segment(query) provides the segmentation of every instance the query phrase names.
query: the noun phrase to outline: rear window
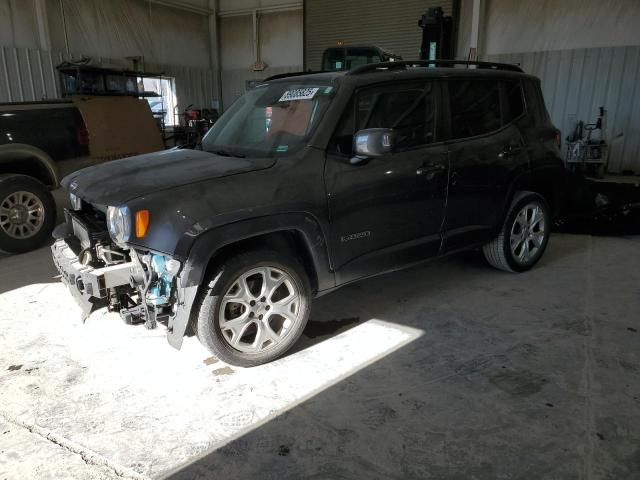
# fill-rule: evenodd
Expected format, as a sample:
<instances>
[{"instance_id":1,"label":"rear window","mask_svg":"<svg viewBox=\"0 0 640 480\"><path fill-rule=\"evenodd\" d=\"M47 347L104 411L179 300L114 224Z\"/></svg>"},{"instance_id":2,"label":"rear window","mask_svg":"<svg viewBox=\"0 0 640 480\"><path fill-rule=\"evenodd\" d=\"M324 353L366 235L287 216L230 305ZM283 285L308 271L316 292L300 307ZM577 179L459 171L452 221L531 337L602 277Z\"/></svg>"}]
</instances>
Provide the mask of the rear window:
<instances>
[{"instance_id":1,"label":"rear window","mask_svg":"<svg viewBox=\"0 0 640 480\"><path fill-rule=\"evenodd\" d=\"M448 83L450 101L451 121L451 133L453 139L457 139L477 136L491 132L501 127L500 95L499 83L495 80L461 79L451 79Z\"/></svg>"}]
</instances>

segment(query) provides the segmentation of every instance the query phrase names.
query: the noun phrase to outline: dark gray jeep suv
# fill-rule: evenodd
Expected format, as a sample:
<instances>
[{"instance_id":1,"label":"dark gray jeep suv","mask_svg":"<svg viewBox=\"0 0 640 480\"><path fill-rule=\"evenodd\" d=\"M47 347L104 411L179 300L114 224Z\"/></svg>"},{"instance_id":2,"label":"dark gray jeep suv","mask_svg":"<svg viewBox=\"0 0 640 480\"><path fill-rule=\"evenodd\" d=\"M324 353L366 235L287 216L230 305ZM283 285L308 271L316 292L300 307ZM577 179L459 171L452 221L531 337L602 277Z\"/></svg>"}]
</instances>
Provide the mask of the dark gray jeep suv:
<instances>
[{"instance_id":1,"label":"dark gray jeep suv","mask_svg":"<svg viewBox=\"0 0 640 480\"><path fill-rule=\"evenodd\" d=\"M354 281L464 249L481 248L491 266L517 273L531 268L541 258L548 241L552 216L560 203L564 171L557 144L558 135L545 109L538 80L512 65L476 62L464 68L448 68L464 62L402 62L365 65L347 72L297 74L268 80L246 93L228 109L195 150L176 149L129 158L79 171L63 179L74 206L54 233L53 260L87 316L93 309L104 305L131 323L167 324L169 343L179 349L185 334L192 331L216 356L233 365L252 366L278 358L296 342L305 327L313 298Z\"/></svg>"}]
</instances>

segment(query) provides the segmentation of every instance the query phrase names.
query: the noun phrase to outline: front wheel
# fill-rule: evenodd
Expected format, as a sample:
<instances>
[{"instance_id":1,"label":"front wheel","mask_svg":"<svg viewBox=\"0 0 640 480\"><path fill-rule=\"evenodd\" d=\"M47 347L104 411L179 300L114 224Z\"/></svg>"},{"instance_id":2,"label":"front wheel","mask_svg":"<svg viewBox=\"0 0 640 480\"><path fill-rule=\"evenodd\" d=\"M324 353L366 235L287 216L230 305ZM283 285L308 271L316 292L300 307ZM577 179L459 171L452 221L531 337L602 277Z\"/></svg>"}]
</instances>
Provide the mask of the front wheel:
<instances>
[{"instance_id":1,"label":"front wheel","mask_svg":"<svg viewBox=\"0 0 640 480\"><path fill-rule=\"evenodd\" d=\"M293 258L268 250L261 250L241 254L232 258L212 273L207 287L200 294L196 329L199 340L217 357L229 364L247 367L266 363L280 357L298 340L307 322L311 301L311 290L304 268Z\"/></svg>"},{"instance_id":2,"label":"front wheel","mask_svg":"<svg viewBox=\"0 0 640 480\"><path fill-rule=\"evenodd\" d=\"M510 272L522 272L530 269L540 260L546 248L550 234L551 220L548 206L544 198L533 192L522 192L515 198L507 215L502 229L498 236L483 247L483 252L486 259L493 267Z\"/></svg>"}]
</instances>

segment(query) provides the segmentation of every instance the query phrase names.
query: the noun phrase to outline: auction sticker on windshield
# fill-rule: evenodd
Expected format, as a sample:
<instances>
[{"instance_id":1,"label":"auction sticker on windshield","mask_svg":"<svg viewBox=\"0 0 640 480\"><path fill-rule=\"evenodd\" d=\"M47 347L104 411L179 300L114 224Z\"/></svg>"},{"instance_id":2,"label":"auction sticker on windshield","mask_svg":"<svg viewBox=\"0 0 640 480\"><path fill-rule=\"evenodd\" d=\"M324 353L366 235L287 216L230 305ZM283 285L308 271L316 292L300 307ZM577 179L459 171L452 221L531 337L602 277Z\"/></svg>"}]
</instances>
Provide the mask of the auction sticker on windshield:
<instances>
[{"instance_id":1,"label":"auction sticker on windshield","mask_svg":"<svg viewBox=\"0 0 640 480\"><path fill-rule=\"evenodd\" d=\"M289 90L285 92L279 100L279 102L284 102L300 100L309 100L313 98L319 89L317 86L312 88L304 88Z\"/></svg>"}]
</instances>

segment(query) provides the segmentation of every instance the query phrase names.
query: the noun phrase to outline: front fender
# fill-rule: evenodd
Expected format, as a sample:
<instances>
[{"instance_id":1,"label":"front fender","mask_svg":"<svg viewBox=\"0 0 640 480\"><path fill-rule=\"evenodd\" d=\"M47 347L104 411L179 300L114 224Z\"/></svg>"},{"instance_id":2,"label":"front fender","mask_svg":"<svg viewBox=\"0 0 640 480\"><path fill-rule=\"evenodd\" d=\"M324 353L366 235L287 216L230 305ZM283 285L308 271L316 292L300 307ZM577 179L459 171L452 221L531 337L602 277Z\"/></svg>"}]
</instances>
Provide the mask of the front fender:
<instances>
[{"instance_id":1,"label":"front fender","mask_svg":"<svg viewBox=\"0 0 640 480\"><path fill-rule=\"evenodd\" d=\"M326 237L320 223L313 215L301 212L265 216L243 220L209 230L197 237L189 250L185 267L184 286L201 285L208 263L218 250L224 247L240 241L267 234L288 231L294 231L301 234L310 253L318 276L318 290L333 288L335 285L328 254Z\"/></svg>"},{"instance_id":2,"label":"front fender","mask_svg":"<svg viewBox=\"0 0 640 480\"><path fill-rule=\"evenodd\" d=\"M271 215L244 220L212 229L201 234L193 242L180 276L178 295L179 299L177 312L169 324L168 342L176 348L180 348L186 328L192 315L197 292L205 279L206 270L213 256L223 248L237 242L271 233L291 231L301 234L312 259L317 277L318 291L335 288L335 278L331 268L325 235L319 221L313 215L305 213L286 213L288 214Z\"/></svg>"}]
</instances>

